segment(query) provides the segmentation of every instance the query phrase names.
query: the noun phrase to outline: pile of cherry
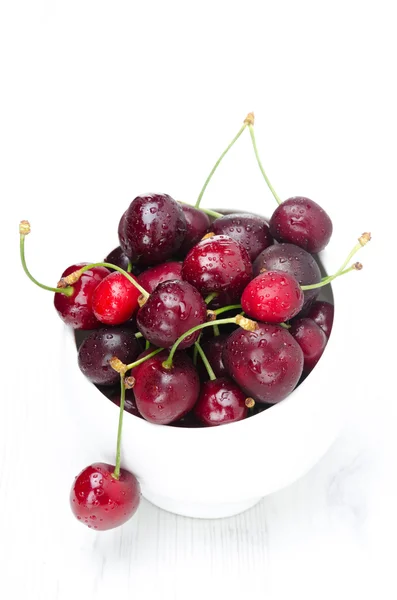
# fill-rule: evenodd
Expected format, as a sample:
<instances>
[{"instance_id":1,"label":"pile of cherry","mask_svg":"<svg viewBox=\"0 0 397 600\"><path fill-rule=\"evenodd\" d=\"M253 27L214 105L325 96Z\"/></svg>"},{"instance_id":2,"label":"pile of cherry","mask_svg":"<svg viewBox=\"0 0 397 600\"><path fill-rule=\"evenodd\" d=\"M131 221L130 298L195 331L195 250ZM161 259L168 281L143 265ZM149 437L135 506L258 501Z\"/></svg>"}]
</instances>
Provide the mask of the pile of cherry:
<instances>
[{"instance_id":1,"label":"pile of cherry","mask_svg":"<svg viewBox=\"0 0 397 600\"><path fill-rule=\"evenodd\" d=\"M78 351L78 364L84 375L120 407L115 466L97 462L83 470L75 480L71 493L71 508L79 521L99 531L120 525L134 514L140 499L139 483L133 475L120 467L120 445L124 410L156 424L190 427L217 426L242 420L286 398L317 364L326 346L333 324L333 305L317 299L321 288L340 275L363 266L359 263L348 264L356 251L370 239L370 234L363 234L339 270L332 276L322 276L315 254L323 250L331 238L332 222L324 210L309 198L295 197L281 202L270 184L258 156L253 127L253 117L250 113L236 137L219 159L206 182L195 206L176 201L167 194L147 194L136 197L121 217L118 233L120 245L101 262L75 264L65 270L56 288L45 286L36 281L27 269L24 251L25 236L30 232L29 222L22 221L20 227L22 265L30 279L43 288L55 292L55 307L63 321L74 329L86 332ZM247 126L250 132L258 164L278 204L269 221L260 216L246 213L222 214L199 207L202 195L219 162Z\"/></svg>"}]
</instances>

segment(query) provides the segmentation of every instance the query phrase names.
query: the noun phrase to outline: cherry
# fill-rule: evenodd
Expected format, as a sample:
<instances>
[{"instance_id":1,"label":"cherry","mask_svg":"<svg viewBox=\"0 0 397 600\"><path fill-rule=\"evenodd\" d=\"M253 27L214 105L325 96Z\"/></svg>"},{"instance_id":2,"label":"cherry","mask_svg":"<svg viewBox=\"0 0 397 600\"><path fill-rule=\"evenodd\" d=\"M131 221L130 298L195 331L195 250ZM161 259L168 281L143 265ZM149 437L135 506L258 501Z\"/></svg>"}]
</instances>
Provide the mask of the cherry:
<instances>
[{"instance_id":1,"label":"cherry","mask_svg":"<svg viewBox=\"0 0 397 600\"><path fill-rule=\"evenodd\" d=\"M194 408L194 414L199 421L208 426L213 426L220 425L245 419L248 413L248 408L246 404L246 396L235 383L225 377L207 381L202 386L199 398Z\"/></svg>"},{"instance_id":2,"label":"cherry","mask_svg":"<svg viewBox=\"0 0 397 600\"><path fill-rule=\"evenodd\" d=\"M94 314L100 322L109 325L117 325L123 323L129 319L138 308L138 299L142 293L121 273L116 271L110 274L100 282L94 291L92 298L92 306ZM135 276L130 274L131 279L137 280Z\"/></svg>"},{"instance_id":3,"label":"cherry","mask_svg":"<svg viewBox=\"0 0 397 600\"><path fill-rule=\"evenodd\" d=\"M201 341L200 344L217 378L224 377L228 375L227 371L224 365L222 355L224 346L227 339L228 335L221 334ZM205 375L204 379L208 378L206 369L202 369L201 362L198 365L198 369L200 374L204 375L204 370L205 370Z\"/></svg>"},{"instance_id":4,"label":"cherry","mask_svg":"<svg viewBox=\"0 0 397 600\"><path fill-rule=\"evenodd\" d=\"M230 301L239 300L243 290L252 277L252 266L247 251L237 242L228 236L220 235L210 237L202 240L192 248L183 262L182 273L183 278L197 288L205 296L211 292L227 292Z\"/></svg>"},{"instance_id":5,"label":"cherry","mask_svg":"<svg viewBox=\"0 0 397 600\"><path fill-rule=\"evenodd\" d=\"M287 242L295 244L312 253L317 253L324 249L328 243L331 237L333 228L331 220L325 211L316 202L304 197L293 197L281 203L274 212L270 220L270 233L278 242Z\"/></svg>"},{"instance_id":6,"label":"cherry","mask_svg":"<svg viewBox=\"0 0 397 600\"><path fill-rule=\"evenodd\" d=\"M282 271L294 276L300 285L308 285L318 283L321 279L321 271L314 257L308 252L293 244L284 243L271 246L265 249L256 259L253 264L253 272L254 276L259 275L265 269ZM302 310L306 310L318 295L320 291L319 289L313 289L304 291L304 302Z\"/></svg>"},{"instance_id":7,"label":"cherry","mask_svg":"<svg viewBox=\"0 0 397 600\"><path fill-rule=\"evenodd\" d=\"M179 254L185 256L192 247L202 239L210 226L211 221L208 215L201 210L187 204L180 204L186 220L187 229L185 238L179 250Z\"/></svg>"},{"instance_id":8,"label":"cherry","mask_svg":"<svg viewBox=\"0 0 397 600\"><path fill-rule=\"evenodd\" d=\"M310 373L320 359L322 355L328 340L326 335L319 325L318 325L310 318L302 318L296 320L290 327L289 332L299 344L303 352L304 360L303 373L306 374Z\"/></svg>"},{"instance_id":9,"label":"cherry","mask_svg":"<svg viewBox=\"0 0 397 600\"><path fill-rule=\"evenodd\" d=\"M168 262L149 268L138 276L138 281L142 287L150 293L152 293L161 282L172 280L182 280L182 262Z\"/></svg>"},{"instance_id":10,"label":"cherry","mask_svg":"<svg viewBox=\"0 0 397 600\"><path fill-rule=\"evenodd\" d=\"M246 314L251 318L270 323L280 323L288 320L299 313L303 305L304 298L302 289L297 281L292 275L278 271L266 271L256 277L248 284L243 293L241 299L241 305Z\"/></svg>"},{"instance_id":11,"label":"cherry","mask_svg":"<svg viewBox=\"0 0 397 600\"><path fill-rule=\"evenodd\" d=\"M303 353L299 345L285 328L277 325L259 323L257 329L252 332L240 329L233 332L229 337L225 345L223 355L224 364L230 375L244 392L259 402L274 404L284 399L292 392L299 380L303 367Z\"/></svg>"},{"instance_id":12,"label":"cherry","mask_svg":"<svg viewBox=\"0 0 397 600\"><path fill-rule=\"evenodd\" d=\"M107 530L121 525L131 518L138 508L140 501L140 486L134 475L124 469L120 470L119 479L114 478L114 467L105 463L95 463L82 470L76 478L70 494L70 502L72 510L77 519L90 528L98 530Z\"/></svg>"},{"instance_id":13,"label":"cherry","mask_svg":"<svg viewBox=\"0 0 397 600\"><path fill-rule=\"evenodd\" d=\"M134 393L138 410L145 419L153 423L162 424L169 424L181 418L192 409L198 398L200 387L198 375L190 358L183 352L177 352L173 357L173 364L171 368L164 367L163 363L168 357L168 352L164 350L153 356L132 369L131 373L135 380Z\"/></svg>"},{"instance_id":14,"label":"cherry","mask_svg":"<svg viewBox=\"0 0 397 600\"><path fill-rule=\"evenodd\" d=\"M248 252L251 261L254 261L261 251L273 244L273 239L270 234L268 222L262 217L256 215L245 213L231 213L215 220L211 226L211 230L217 235L227 235L242 245Z\"/></svg>"},{"instance_id":15,"label":"cherry","mask_svg":"<svg viewBox=\"0 0 397 600\"><path fill-rule=\"evenodd\" d=\"M137 325L144 338L157 347L168 348L185 332L195 326L205 322L207 317L207 307L200 293L189 282L173 280L160 283L137 314ZM186 348L195 342L200 333L194 333L182 342L180 349Z\"/></svg>"},{"instance_id":16,"label":"cherry","mask_svg":"<svg viewBox=\"0 0 397 600\"><path fill-rule=\"evenodd\" d=\"M109 364L110 359L114 356L127 363L134 361L140 352L140 346L133 333L126 328L118 327L104 328L93 331L83 342L80 347L78 353L78 363L80 368L83 373L91 382L101 385L113 385L119 381L119 375Z\"/></svg>"},{"instance_id":17,"label":"cherry","mask_svg":"<svg viewBox=\"0 0 397 600\"><path fill-rule=\"evenodd\" d=\"M127 272L130 262L128 256L125 254L120 246L118 246L109 253L104 260L104 262L111 263L118 266Z\"/></svg>"},{"instance_id":18,"label":"cherry","mask_svg":"<svg viewBox=\"0 0 397 600\"><path fill-rule=\"evenodd\" d=\"M167 194L147 194L134 199L122 217L119 226L119 236L121 248L133 263L149 265L165 261L178 251L185 237L187 227L185 217L180 205Z\"/></svg>"},{"instance_id":19,"label":"cherry","mask_svg":"<svg viewBox=\"0 0 397 600\"><path fill-rule=\"evenodd\" d=\"M54 305L61 319L68 325L75 329L93 329L101 325L92 310L92 296L97 286L110 272L106 267L98 266L85 271L81 277L73 285L73 293L70 297L60 293L56 293L54 297ZM79 263L68 267L62 274L62 278L67 276L89 263Z\"/></svg>"},{"instance_id":20,"label":"cherry","mask_svg":"<svg viewBox=\"0 0 397 600\"><path fill-rule=\"evenodd\" d=\"M307 316L311 319L322 329L328 338L330 336L332 328L334 316L334 306L328 302L324 301L317 301L311 306Z\"/></svg>"}]
</instances>

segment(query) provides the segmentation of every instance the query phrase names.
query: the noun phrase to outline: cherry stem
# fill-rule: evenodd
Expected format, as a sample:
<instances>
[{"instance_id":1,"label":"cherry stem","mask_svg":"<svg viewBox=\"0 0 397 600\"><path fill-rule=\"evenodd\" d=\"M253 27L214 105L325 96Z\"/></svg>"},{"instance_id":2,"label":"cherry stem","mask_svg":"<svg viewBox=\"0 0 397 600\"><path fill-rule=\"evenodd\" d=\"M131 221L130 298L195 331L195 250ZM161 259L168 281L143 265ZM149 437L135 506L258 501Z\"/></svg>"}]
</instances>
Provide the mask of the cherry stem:
<instances>
[{"instance_id":1,"label":"cherry stem","mask_svg":"<svg viewBox=\"0 0 397 600\"><path fill-rule=\"evenodd\" d=\"M140 332L138 332L134 334L136 339L141 338L143 337L143 334Z\"/></svg>"},{"instance_id":2,"label":"cherry stem","mask_svg":"<svg viewBox=\"0 0 397 600\"><path fill-rule=\"evenodd\" d=\"M139 290L146 300L149 298L149 293L134 279L133 279L129 273L118 266L110 263L104 262L99 262L87 265L75 271L66 277L62 278L58 284L61 288L64 283L68 284L77 281L84 272L93 268L100 266L110 268L119 272L125 276L129 281L131 283Z\"/></svg>"},{"instance_id":3,"label":"cherry stem","mask_svg":"<svg viewBox=\"0 0 397 600\"><path fill-rule=\"evenodd\" d=\"M210 379L212 381L216 379L216 376L201 346L198 342L195 342L195 347L200 355L201 358L205 366Z\"/></svg>"},{"instance_id":4,"label":"cherry stem","mask_svg":"<svg viewBox=\"0 0 397 600\"><path fill-rule=\"evenodd\" d=\"M145 351L149 349L150 345L150 343L147 339L145 342Z\"/></svg>"},{"instance_id":5,"label":"cherry stem","mask_svg":"<svg viewBox=\"0 0 397 600\"><path fill-rule=\"evenodd\" d=\"M201 207L200 206L199 210L206 214L215 218L219 218L224 216L223 214L216 211L214 211L210 209L205 209ZM195 207L189 203L179 200L180 203L190 206Z\"/></svg>"},{"instance_id":6,"label":"cherry stem","mask_svg":"<svg viewBox=\"0 0 397 600\"><path fill-rule=\"evenodd\" d=\"M254 151L258 164L258 165L267 184L274 197L278 203L279 204L281 204L281 200L275 191L268 178L262 165L259 155L256 143L253 125L249 123L249 130L253 146Z\"/></svg>"},{"instance_id":7,"label":"cherry stem","mask_svg":"<svg viewBox=\"0 0 397 600\"><path fill-rule=\"evenodd\" d=\"M215 323L213 324L214 336L216 337L220 335L220 333L218 325Z\"/></svg>"},{"instance_id":8,"label":"cherry stem","mask_svg":"<svg viewBox=\"0 0 397 600\"><path fill-rule=\"evenodd\" d=\"M207 305L215 298L218 296L218 292L213 292L209 294L204 300Z\"/></svg>"},{"instance_id":9,"label":"cherry stem","mask_svg":"<svg viewBox=\"0 0 397 600\"><path fill-rule=\"evenodd\" d=\"M169 354L167 360L162 363L162 366L167 369L171 369L173 357L177 349L179 344L187 337L196 332L204 328L213 326L213 322L209 322L203 323L192 328L181 335L176 341L172 347ZM244 317L237 315L236 317L228 318L217 321L217 325L229 324L233 323L239 325L245 329L253 331L257 328L257 324L253 321Z\"/></svg>"},{"instance_id":10,"label":"cherry stem","mask_svg":"<svg viewBox=\"0 0 397 600\"><path fill-rule=\"evenodd\" d=\"M128 261L127 270L128 273L131 273L132 271L132 265L131 261Z\"/></svg>"},{"instance_id":11,"label":"cherry stem","mask_svg":"<svg viewBox=\"0 0 397 600\"><path fill-rule=\"evenodd\" d=\"M365 245L371 240L371 234L366 232L360 236L358 243L353 248L349 254L344 262L334 275L324 277L319 283L310 285L301 286L301 289L304 290L315 289L326 285L336 278L349 272L353 270L360 270L362 267L361 263L355 263L346 269L347 265L355 254Z\"/></svg>"},{"instance_id":12,"label":"cherry stem","mask_svg":"<svg viewBox=\"0 0 397 600\"><path fill-rule=\"evenodd\" d=\"M116 454L116 463L114 471L112 474L113 477L118 480L120 476L121 449L121 444L122 430L124 409L125 399L125 387L124 374L120 374L120 386L121 390L120 399L119 420L118 427L117 439Z\"/></svg>"},{"instance_id":13,"label":"cherry stem","mask_svg":"<svg viewBox=\"0 0 397 600\"><path fill-rule=\"evenodd\" d=\"M47 286L37 281L31 274L26 264L25 253L25 239L26 235L21 233L20 238L20 257L23 269L25 273L32 282L42 289L56 293L61 293L69 297L73 295L74 289L71 285L64 288L60 289L61 288L55 288Z\"/></svg>"},{"instance_id":14,"label":"cherry stem","mask_svg":"<svg viewBox=\"0 0 397 600\"><path fill-rule=\"evenodd\" d=\"M127 365L126 366L125 371L129 370L137 366L138 366L144 362L157 354L163 350L165 349L163 348L157 348L157 349L150 353L144 357L134 362Z\"/></svg>"},{"instance_id":15,"label":"cherry stem","mask_svg":"<svg viewBox=\"0 0 397 600\"><path fill-rule=\"evenodd\" d=\"M224 157L227 153L232 147L241 135L249 123L248 116L247 117L239 131L227 147L222 153L212 169L206 180L195 204L195 208L199 208L203 195L213 175Z\"/></svg>"},{"instance_id":16,"label":"cherry stem","mask_svg":"<svg viewBox=\"0 0 397 600\"><path fill-rule=\"evenodd\" d=\"M231 305L223 307L220 308L213 311L214 315L218 315L231 310L238 309L242 308L241 304L234 304L236 305Z\"/></svg>"}]
</instances>

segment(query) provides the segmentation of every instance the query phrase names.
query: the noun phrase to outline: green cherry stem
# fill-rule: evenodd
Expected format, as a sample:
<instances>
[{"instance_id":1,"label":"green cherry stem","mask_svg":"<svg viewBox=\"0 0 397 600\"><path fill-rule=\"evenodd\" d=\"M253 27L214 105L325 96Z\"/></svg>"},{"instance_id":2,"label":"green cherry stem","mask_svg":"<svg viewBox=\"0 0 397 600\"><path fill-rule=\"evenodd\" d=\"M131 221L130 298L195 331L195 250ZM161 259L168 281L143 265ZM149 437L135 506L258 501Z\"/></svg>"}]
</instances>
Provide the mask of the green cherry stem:
<instances>
[{"instance_id":1,"label":"green cherry stem","mask_svg":"<svg viewBox=\"0 0 397 600\"><path fill-rule=\"evenodd\" d=\"M209 294L204 300L207 305L215 298L218 296L218 292L213 292Z\"/></svg>"},{"instance_id":2,"label":"green cherry stem","mask_svg":"<svg viewBox=\"0 0 397 600\"><path fill-rule=\"evenodd\" d=\"M162 364L163 367L167 369L171 369L173 357L177 349L179 344L187 337L196 332L204 328L213 326L213 322L210 321L196 326L184 333L178 338L174 344L171 349L168 357ZM217 321L217 325L230 324L230 323L237 324L243 328L250 331L254 331L257 327L257 323L240 315L235 316L237 317L228 318Z\"/></svg>"},{"instance_id":3,"label":"green cherry stem","mask_svg":"<svg viewBox=\"0 0 397 600\"><path fill-rule=\"evenodd\" d=\"M212 217L217 218L224 216L223 214L216 211L214 211L210 209L205 209L201 207L200 206L199 210ZM184 204L188 206L194 206L189 203L180 200L177 202Z\"/></svg>"},{"instance_id":4,"label":"green cherry stem","mask_svg":"<svg viewBox=\"0 0 397 600\"><path fill-rule=\"evenodd\" d=\"M214 336L216 337L220 335L220 331L218 325L215 323L213 323Z\"/></svg>"},{"instance_id":5,"label":"green cherry stem","mask_svg":"<svg viewBox=\"0 0 397 600\"><path fill-rule=\"evenodd\" d=\"M19 227L20 237L20 257L22 266L25 273L32 282L39 287L45 290L50 291L56 293L61 293L69 297L73 295L75 289L71 286L68 286L61 289L47 286L39 282L33 277L28 268L26 263L25 254L25 238L30 232L30 225L28 221L25 220L20 223Z\"/></svg>"},{"instance_id":6,"label":"green cherry stem","mask_svg":"<svg viewBox=\"0 0 397 600\"><path fill-rule=\"evenodd\" d=\"M128 273L131 273L132 271L132 265L131 261L128 261L127 270Z\"/></svg>"},{"instance_id":7,"label":"green cherry stem","mask_svg":"<svg viewBox=\"0 0 397 600\"><path fill-rule=\"evenodd\" d=\"M120 386L121 390L120 399L119 420L118 427L117 439L116 454L116 463L114 471L112 474L113 477L118 480L120 476L121 449L121 441L122 433L123 419L125 399L125 389L124 374L120 373Z\"/></svg>"},{"instance_id":8,"label":"green cherry stem","mask_svg":"<svg viewBox=\"0 0 397 600\"><path fill-rule=\"evenodd\" d=\"M268 178L262 165L259 155L256 143L253 124L249 124L249 130L253 146L254 151L259 167L264 178L269 188L277 202L281 205L281 200L275 191Z\"/></svg>"},{"instance_id":9,"label":"green cherry stem","mask_svg":"<svg viewBox=\"0 0 397 600\"><path fill-rule=\"evenodd\" d=\"M110 359L109 362L110 366L121 375L125 376L126 372L141 364L152 357L161 352L165 348L157 348L157 349L145 356L127 365L115 356Z\"/></svg>"},{"instance_id":10,"label":"green cherry stem","mask_svg":"<svg viewBox=\"0 0 397 600\"><path fill-rule=\"evenodd\" d=\"M328 284L332 281L338 277L347 273L354 270L362 270L362 263L357 262L347 268L346 269L347 265L355 254L364 246L371 240L371 235L369 232L365 232L358 238L358 242L353 248L349 254L344 262L334 275L328 276L324 278L318 283L309 285L301 286L302 290L316 289Z\"/></svg>"},{"instance_id":11,"label":"green cherry stem","mask_svg":"<svg viewBox=\"0 0 397 600\"><path fill-rule=\"evenodd\" d=\"M242 308L241 304L234 304L236 305L231 305L223 307L220 308L213 311L213 314L217 315L217 316L223 313L228 311Z\"/></svg>"},{"instance_id":12,"label":"green cherry stem","mask_svg":"<svg viewBox=\"0 0 397 600\"><path fill-rule=\"evenodd\" d=\"M201 346L198 342L195 342L195 347L200 355L201 358L205 366L210 379L212 381L216 379L216 376Z\"/></svg>"},{"instance_id":13,"label":"green cherry stem","mask_svg":"<svg viewBox=\"0 0 397 600\"><path fill-rule=\"evenodd\" d=\"M136 336L134 337L138 339L143 337L143 334L140 332L138 332L134 334Z\"/></svg>"},{"instance_id":14,"label":"green cherry stem","mask_svg":"<svg viewBox=\"0 0 397 600\"><path fill-rule=\"evenodd\" d=\"M75 271L69 275L61 279L58 285L61 289L68 285L75 283L85 271L86 271L99 266L110 268L119 272L125 276L141 293L145 300L145 301L149 298L149 294L129 273L118 266L110 263L104 262L100 262L96 263L92 263L81 268Z\"/></svg>"},{"instance_id":15,"label":"green cherry stem","mask_svg":"<svg viewBox=\"0 0 397 600\"><path fill-rule=\"evenodd\" d=\"M208 185L211 179L222 160L227 153L232 147L241 135L249 123L253 122L254 118L253 113L249 113L244 121L243 125L240 129L236 135L219 157L207 178L199 195L194 208L199 208L201 200Z\"/></svg>"}]
</instances>

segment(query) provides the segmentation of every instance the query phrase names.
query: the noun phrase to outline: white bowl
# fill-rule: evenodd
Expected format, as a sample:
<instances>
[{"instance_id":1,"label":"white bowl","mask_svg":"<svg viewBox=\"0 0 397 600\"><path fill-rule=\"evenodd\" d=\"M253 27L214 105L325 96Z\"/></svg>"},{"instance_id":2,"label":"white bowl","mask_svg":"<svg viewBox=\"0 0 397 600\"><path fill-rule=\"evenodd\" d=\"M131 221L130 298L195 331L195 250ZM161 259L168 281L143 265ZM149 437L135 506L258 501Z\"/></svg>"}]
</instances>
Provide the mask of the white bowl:
<instances>
[{"instance_id":1,"label":"white bowl","mask_svg":"<svg viewBox=\"0 0 397 600\"><path fill-rule=\"evenodd\" d=\"M336 374L341 365L343 370L348 365L351 348L343 337L348 328L349 311L336 310L332 333L324 354L316 367L303 383L286 399L259 414L239 422L218 427L193 429L152 424L125 412L122 443L122 466L133 472L139 479L144 497L157 506L171 512L191 517L212 518L231 516L250 508L263 497L290 484L302 476L318 462L336 438L342 424L344 399L349 391L345 385L354 378L343 380L344 389L340 390L341 381ZM95 461L100 460L114 464L116 435L119 409L85 378L78 368L74 331L67 330L61 350L62 364L68 375L67 402L76 419L78 430L90 443ZM344 305L344 297L348 301L350 286L346 280L338 282L334 301L337 307ZM327 249L319 256L327 272L330 259L330 253Z\"/></svg>"}]
</instances>

